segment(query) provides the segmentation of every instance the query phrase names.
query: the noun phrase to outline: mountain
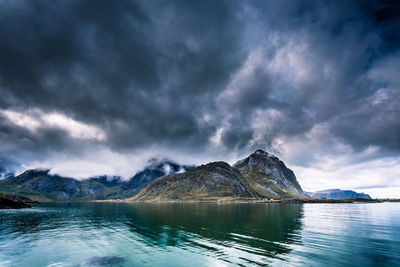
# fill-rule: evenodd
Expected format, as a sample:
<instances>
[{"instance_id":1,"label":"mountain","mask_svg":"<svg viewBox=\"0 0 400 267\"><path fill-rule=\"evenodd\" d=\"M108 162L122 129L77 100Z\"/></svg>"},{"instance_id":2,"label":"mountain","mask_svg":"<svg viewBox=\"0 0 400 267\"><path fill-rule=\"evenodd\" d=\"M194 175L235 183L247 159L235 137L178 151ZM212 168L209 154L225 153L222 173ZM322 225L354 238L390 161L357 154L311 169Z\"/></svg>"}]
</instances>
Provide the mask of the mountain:
<instances>
[{"instance_id":1,"label":"mountain","mask_svg":"<svg viewBox=\"0 0 400 267\"><path fill-rule=\"evenodd\" d=\"M135 176L130 179L127 183L121 185L124 190L130 190L134 194L140 190L150 182L159 177L171 174L180 173L187 171L194 168L195 166L184 165L180 165L168 160L161 161L157 159L151 159L147 167L143 170L135 174Z\"/></svg>"},{"instance_id":2,"label":"mountain","mask_svg":"<svg viewBox=\"0 0 400 267\"><path fill-rule=\"evenodd\" d=\"M285 166L285 164L276 157L262 150L257 150L248 157L236 163L233 167L224 162L214 162L203 165L184 173L164 176L157 179L149 184L135 196L130 200L197 200L220 199L251 198L272 198L270 199L309 198L302 190L293 172Z\"/></svg>"},{"instance_id":3,"label":"mountain","mask_svg":"<svg viewBox=\"0 0 400 267\"><path fill-rule=\"evenodd\" d=\"M29 170L15 177L6 179L0 181L0 192L18 194L28 196L38 200L64 200L73 201L115 199L132 197L142 188L157 177L173 173L189 170L193 166L184 166L168 161L163 161L152 159L147 167L125 182L119 176L102 176L81 180L49 174L49 170Z\"/></svg>"},{"instance_id":4,"label":"mountain","mask_svg":"<svg viewBox=\"0 0 400 267\"><path fill-rule=\"evenodd\" d=\"M257 197L256 193L251 189L250 185L237 169L224 162L212 162L179 174L174 174L161 177L153 181L135 196L130 200L206 200L240 198L253 198Z\"/></svg>"},{"instance_id":5,"label":"mountain","mask_svg":"<svg viewBox=\"0 0 400 267\"><path fill-rule=\"evenodd\" d=\"M293 172L281 161L277 157L262 150L257 150L251 155L232 166L224 162L213 162L197 167L181 165L165 160L151 159L145 169L138 172L130 179L124 180L117 176L101 176L80 180L49 174L49 170L29 170L15 177L0 181L0 192L24 195L40 201L49 200L77 201L115 199L148 200L202 200L263 198L276 199L306 198L308 197L302 190Z\"/></svg>"},{"instance_id":6,"label":"mountain","mask_svg":"<svg viewBox=\"0 0 400 267\"><path fill-rule=\"evenodd\" d=\"M71 178L63 177L56 175L50 175L48 170L36 169L38 170L29 170L15 177L0 181L0 191L8 193L18 194L31 197L40 200L84 200L95 199L101 192L103 197L111 195L109 193L105 193L105 186L98 182L89 180L85 181L79 181Z\"/></svg>"},{"instance_id":7,"label":"mountain","mask_svg":"<svg viewBox=\"0 0 400 267\"><path fill-rule=\"evenodd\" d=\"M350 190L330 189L326 190L308 193L309 196L315 198L339 199L349 199L358 198L371 199L371 198L368 194L360 193Z\"/></svg>"},{"instance_id":8,"label":"mountain","mask_svg":"<svg viewBox=\"0 0 400 267\"><path fill-rule=\"evenodd\" d=\"M248 157L237 162L233 166L239 170L243 176L247 179L251 186L251 188L261 196L265 198L279 199L286 198L307 198L308 196L304 193L299 184L293 171L287 168L286 165L275 156L260 149L253 153Z\"/></svg>"}]
</instances>

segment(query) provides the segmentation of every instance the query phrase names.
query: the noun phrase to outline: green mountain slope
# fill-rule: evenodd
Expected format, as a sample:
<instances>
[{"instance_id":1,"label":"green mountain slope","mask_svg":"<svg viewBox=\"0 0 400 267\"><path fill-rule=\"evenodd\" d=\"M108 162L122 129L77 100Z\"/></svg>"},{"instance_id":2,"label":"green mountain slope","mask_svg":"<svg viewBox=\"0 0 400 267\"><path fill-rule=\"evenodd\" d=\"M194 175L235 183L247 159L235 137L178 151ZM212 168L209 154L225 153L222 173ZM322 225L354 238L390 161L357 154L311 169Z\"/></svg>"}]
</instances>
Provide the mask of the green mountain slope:
<instances>
[{"instance_id":1,"label":"green mountain slope","mask_svg":"<svg viewBox=\"0 0 400 267\"><path fill-rule=\"evenodd\" d=\"M184 173L164 176L153 181L130 200L148 200L152 201L163 200L188 200L231 199L250 198L254 199L265 198L274 199L305 198L309 197L302 190L293 172L285 166L285 164L276 157L262 150L258 150L248 157L238 162L232 167L228 164L224 162L215 162L200 166Z\"/></svg>"},{"instance_id":2,"label":"green mountain slope","mask_svg":"<svg viewBox=\"0 0 400 267\"><path fill-rule=\"evenodd\" d=\"M224 162L213 162L198 167L183 173L164 176L153 181L135 196L130 200L213 200L220 199L253 198L257 197L247 181L237 169L233 168L228 164Z\"/></svg>"},{"instance_id":3,"label":"green mountain slope","mask_svg":"<svg viewBox=\"0 0 400 267\"><path fill-rule=\"evenodd\" d=\"M96 177L80 180L49 174L49 170L29 170L15 177L8 178L4 180L0 180L0 192L23 195L41 201L51 200L66 201L75 201L98 200L115 199L128 198L133 196L146 185L155 179L166 174L175 173L187 170L194 167L183 165L179 165L170 161L152 159L146 167L128 180L123 180L119 177L110 177L104 176Z\"/></svg>"}]
</instances>

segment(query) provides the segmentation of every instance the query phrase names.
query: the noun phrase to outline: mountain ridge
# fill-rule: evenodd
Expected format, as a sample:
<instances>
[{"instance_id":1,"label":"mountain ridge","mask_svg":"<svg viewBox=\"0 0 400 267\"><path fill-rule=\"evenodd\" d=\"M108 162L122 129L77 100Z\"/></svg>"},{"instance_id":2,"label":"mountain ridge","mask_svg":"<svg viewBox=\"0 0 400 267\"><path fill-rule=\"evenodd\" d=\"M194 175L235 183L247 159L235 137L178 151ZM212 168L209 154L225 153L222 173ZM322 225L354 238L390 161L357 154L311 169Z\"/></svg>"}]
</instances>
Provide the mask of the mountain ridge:
<instances>
[{"instance_id":1,"label":"mountain ridge","mask_svg":"<svg viewBox=\"0 0 400 267\"><path fill-rule=\"evenodd\" d=\"M74 201L97 200L115 199L128 198L133 196L147 184L156 178L163 175L193 168L193 166L177 164L171 161L163 161L156 159L151 159L146 167L142 170L138 172L127 181L118 176L102 176L92 177L83 180L79 180L72 178L49 174L50 169L40 169L28 170L17 176L0 181L0 192L3 192L24 195L40 201L58 200L59 201Z\"/></svg>"},{"instance_id":2,"label":"mountain ridge","mask_svg":"<svg viewBox=\"0 0 400 267\"><path fill-rule=\"evenodd\" d=\"M184 173L179 174L175 174L159 177L148 185L140 192L130 200L205 200L227 198L253 198L257 196L250 188L249 184L242 176L238 170L232 167L226 162L221 161L217 162L211 162L197 167Z\"/></svg>"},{"instance_id":3,"label":"mountain ridge","mask_svg":"<svg viewBox=\"0 0 400 267\"><path fill-rule=\"evenodd\" d=\"M245 199L267 199L271 200L290 199L304 199L308 197L303 191L294 173L277 157L263 150L259 149L245 158L239 161L232 166L223 161L211 162L197 167L177 164L171 161L150 160L147 166L128 180L123 180L118 176L98 176L83 180L76 180L72 178L49 174L49 170L29 170L15 177L0 181L0 192L24 195L40 201L52 200L65 201L110 200L116 199L154 201L173 200L222 200Z\"/></svg>"},{"instance_id":4,"label":"mountain ridge","mask_svg":"<svg viewBox=\"0 0 400 267\"><path fill-rule=\"evenodd\" d=\"M275 199L309 198L302 190L293 172L281 161L275 156L259 149L246 158L239 161L232 166L225 162L213 162L203 165L181 174L177 174L160 177L150 183L136 195L129 200L137 201L160 201L224 199L247 198L258 199L262 198ZM227 189L225 186L230 183L231 188Z\"/></svg>"}]
</instances>

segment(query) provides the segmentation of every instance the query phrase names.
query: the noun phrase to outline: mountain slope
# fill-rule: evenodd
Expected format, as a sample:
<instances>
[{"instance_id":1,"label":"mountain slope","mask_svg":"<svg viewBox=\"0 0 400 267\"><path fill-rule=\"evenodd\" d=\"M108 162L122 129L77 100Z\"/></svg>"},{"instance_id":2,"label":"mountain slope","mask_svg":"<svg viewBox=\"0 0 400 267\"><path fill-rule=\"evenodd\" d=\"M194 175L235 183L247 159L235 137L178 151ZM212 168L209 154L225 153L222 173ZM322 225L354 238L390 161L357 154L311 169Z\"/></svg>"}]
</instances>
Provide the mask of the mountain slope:
<instances>
[{"instance_id":1,"label":"mountain slope","mask_svg":"<svg viewBox=\"0 0 400 267\"><path fill-rule=\"evenodd\" d=\"M255 198L287 199L292 198L308 198L301 188L293 172L285 166L285 164L276 157L262 150L258 150L248 157L238 162L232 167L228 164L224 162L215 162L200 166L184 173L165 176L159 178L152 182L130 200L197 200L220 199Z\"/></svg>"},{"instance_id":2,"label":"mountain slope","mask_svg":"<svg viewBox=\"0 0 400 267\"><path fill-rule=\"evenodd\" d=\"M130 200L203 200L218 199L241 198L252 198L257 197L246 180L237 169L233 168L228 164L224 162L213 162L198 167L183 173L164 176L153 181L135 196Z\"/></svg>"},{"instance_id":3,"label":"mountain slope","mask_svg":"<svg viewBox=\"0 0 400 267\"><path fill-rule=\"evenodd\" d=\"M267 198L274 199L305 198L309 197L302 190L293 172L285 166L285 164L276 157L262 150L258 150L248 157L236 163L233 167L224 162L214 162L191 169L191 166L182 166L169 161L152 160L147 167L125 182L119 177L100 176L78 181L74 179L55 175L50 175L48 170L29 170L18 176L0 181L0 192L24 195L37 200L64 200L71 201L117 199L148 200L207 200L249 198Z\"/></svg>"},{"instance_id":4,"label":"mountain slope","mask_svg":"<svg viewBox=\"0 0 400 267\"><path fill-rule=\"evenodd\" d=\"M137 173L126 183L122 184L122 188L129 191L133 194L135 194L139 191L149 183L159 177L171 174L180 173L187 171L194 168L194 166L184 165L180 165L173 162L167 160L161 161L157 159L151 159L147 167L143 170Z\"/></svg>"},{"instance_id":5,"label":"mountain slope","mask_svg":"<svg viewBox=\"0 0 400 267\"><path fill-rule=\"evenodd\" d=\"M95 198L100 195L104 196L108 195L105 191L105 187L101 184L95 181L88 180L86 181L80 181L70 178L63 177L56 175L50 175L48 170L29 170L15 177L0 181L0 191L10 193L23 195L42 200L90 200Z\"/></svg>"},{"instance_id":6,"label":"mountain slope","mask_svg":"<svg viewBox=\"0 0 400 267\"><path fill-rule=\"evenodd\" d=\"M105 176L94 177L83 180L78 180L49 174L49 170L29 170L15 177L0 181L0 192L18 194L28 196L38 200L66 200L70 201L97 200L127 198L132 197L142 188L157 177L172 173L188 170L192 166L182 166L169 161L161 161L153 159L147 167L127 181L122 180L120 177L115 176L111 177Z\"/></svg>"},{"instance_id":7,"label":"mountain slope","mask_svg":"<svg viewBox=\"0 0 400 267\"><path fill-rule=\"evenodd\" d=\"M292 170L288 169L284 163L275 156L260 149L244 159L239 161L234 165L249 182L253 190L263 197L275 199L290 198L306 198L308 197L301 188Z\"/></svg>"},{"instance_id":8,"label":"mountain slope","mask_svg":"<svg viewBox=\"0 0 400 267\"><path fill-rule=\"evenodd\" d=\"M309 196L316 198L338 199L347 199L360 198L371 199L371 198L368 194L360 193L350 190L330 189L326 190L325 190L309 193Z\"/></svg>"}]
</instances>

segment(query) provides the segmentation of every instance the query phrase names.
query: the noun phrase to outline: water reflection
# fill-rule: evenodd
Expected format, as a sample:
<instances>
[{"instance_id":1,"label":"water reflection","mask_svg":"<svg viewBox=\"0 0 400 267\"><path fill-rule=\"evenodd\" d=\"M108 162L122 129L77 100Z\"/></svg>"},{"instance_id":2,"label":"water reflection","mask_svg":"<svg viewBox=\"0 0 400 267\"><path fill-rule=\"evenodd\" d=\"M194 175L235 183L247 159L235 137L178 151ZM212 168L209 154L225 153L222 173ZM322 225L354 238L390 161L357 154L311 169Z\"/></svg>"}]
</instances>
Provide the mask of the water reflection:
<instances>
[{"instance_id":1,"label":"water reflection","mask_svg":"<svg viewBox=\"0 0 400 267\"><path fill-rule=\"evenodd\" d=\"M124 258L115 256L104 256L102 257L96 256L89 258L86 262L87 265L92 266L100 266L117 265L121 265L126 261Z\"/></svg>"},{"instance_id":2,"label":"water reflection","mask_svg":"<svg viewBox=\"0 0 400 267\"><path fill-rule=\"evenodd\" d=\"M231 248L262 256L273 257L277 255L290 252L288 244L299 241L299 234L301 229L302 205L256 205L246 204L240 205L218 204L161 204L155 205L143 204L133 206L137 217L127 223L134 231L140 233L146 240L157 246L198 246L214 252L221 258L228 256L224 252L225 248Z\"/></svg>"},{"instance_id":3,"label":"water reflection","mask_svg":"<svg viewBox=\"0 0 400 267\"><path fill-rule=\"evenodd\" d=\"M172 204L120 203L46 203L32 209L20 210L0 210L0 266L165 266L215 266L219 265L238 266L260 265L315 266L354 266L354 262L363 266L391 266L400 265L400 203L354 204L307 204L303 205L291 204L248 204L176 203Z\"/></svg>"},{"instance_id":4,"label":"water reflection","mask_svg":"<svg viewBox=\"0 0 400 267\"><path fill-rule=\"evenodd\" d=\"M44 237L56 247L58 239L69 243L70 248L74 247L74 243L85 242L91 244L110 242L112 240L133 246L129 250L145 255L141 247L152 248L147 253L149 257L157 257L157 253L168 253L175 250L185 251L189 255L194 254L211 258L228 263L237 264L255 263L262 265L268 263L270 258L278 258L282 255L290 252L289 244L300 241L300 236L303 209L303 205L264 205L244 204L238 205L205 203L175 204L85 203L50 203L38 208L28 210L3 213L0 220L0 242L9 239L18 240L22 239L23 243L30 244L37 242L43 242ZM117 264L114 260L118 261L118 266L130 266L124 257L106 254L86 256L83 266L104 263L108 265ZM17 249L19 254L28 253L29 247ZM92 244L88 250L92 250L97 253L100 249ZM152 263L151 258L142 259L142 263Z\"/></svg>"}]
</instances>

